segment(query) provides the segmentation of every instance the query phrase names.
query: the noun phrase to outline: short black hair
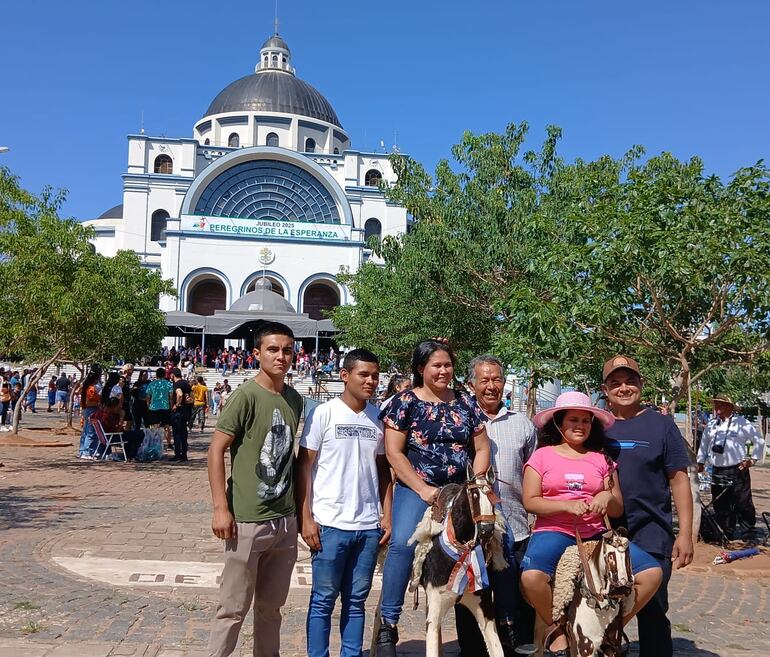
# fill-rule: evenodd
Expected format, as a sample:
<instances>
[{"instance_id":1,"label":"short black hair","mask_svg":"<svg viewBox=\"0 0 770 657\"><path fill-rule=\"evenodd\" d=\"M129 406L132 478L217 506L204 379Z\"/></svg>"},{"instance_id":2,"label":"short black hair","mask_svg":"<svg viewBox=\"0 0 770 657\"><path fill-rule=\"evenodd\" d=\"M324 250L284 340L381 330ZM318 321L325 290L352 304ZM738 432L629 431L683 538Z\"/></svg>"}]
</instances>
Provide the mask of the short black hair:
<instances>
[{"instance_id":1,"label":"short black hair","mask_svg":"<svg viewBox=\"0 0 770 657\"><path fill-rule=\"evenodd\" d=\"M120 401L118 398L112 397L105 402L105 406L109 408L118 407L120 406Z\"/></svg>"},{"instance_id":2,"label":"short black hair","mask_svg":"<svg viewBox=\"0 0 770 657\"><path fill-rule=\"evenodd\" d=\"M172 369L172 375L176 377L180 378L182 377L182 373L180 369L177 367L176 367Z\"/></svg>"},{"instance_id":3,"label":"short black hair","mask_svg":"<svg viewBox=\"0 0 770 657\"><path fill-rule=\"evenodd\" d=\"M254 335L254 343L256 348L261 348L261 344L264 338L270 335L278 335L290 337L293 341L295 337L291 329L283 323L269 321L271 322L264 322L256 331Z\"/></svg>"},{"instance_id":4,"label":"short black hair","mask_svg":"<svg viewBox=\"0 0 770 657\"><path fill-rule=\"evenodd\" d=\"M379 368L379 358L372 352L365 349L353 349L345 355L341 368L351 372L357 362L364 362L376 364Z\"/></svg>"},{"instance_id":5,"label":"short black hair","mask_svg":"<svg viewBox=\"0 0 770 657\"><path fill-rule=\"evenodd\" d=\"M156 377L157 379L161 379L165 378L165 369L162 367L160 367L156 369Z\"/></svg>"}]
</instances>

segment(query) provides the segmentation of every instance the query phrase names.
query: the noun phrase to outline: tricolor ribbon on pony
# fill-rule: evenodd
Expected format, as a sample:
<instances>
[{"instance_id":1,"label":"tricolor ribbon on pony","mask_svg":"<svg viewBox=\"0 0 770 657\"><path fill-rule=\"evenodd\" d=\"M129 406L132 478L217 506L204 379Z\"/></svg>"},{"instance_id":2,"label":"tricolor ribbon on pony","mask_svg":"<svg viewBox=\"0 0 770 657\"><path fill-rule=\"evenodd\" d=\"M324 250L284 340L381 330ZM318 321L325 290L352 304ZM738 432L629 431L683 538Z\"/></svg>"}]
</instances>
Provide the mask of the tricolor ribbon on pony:
<instances>
[{"instance_id":1,"label":"tricolor ribbon on pony","mask_svg":"<svg viewBox=\"0 0 770 657\"><path fill-rule=\"evenodd\" d=\"M439 535L439 542L445 554L456 562L447 581L447 588L453 591L460 597L468 589L474 593L489 586L489 580L483 551L481 545L457 547L451 531L451 521Z\"/></svg>"}]
</instances>

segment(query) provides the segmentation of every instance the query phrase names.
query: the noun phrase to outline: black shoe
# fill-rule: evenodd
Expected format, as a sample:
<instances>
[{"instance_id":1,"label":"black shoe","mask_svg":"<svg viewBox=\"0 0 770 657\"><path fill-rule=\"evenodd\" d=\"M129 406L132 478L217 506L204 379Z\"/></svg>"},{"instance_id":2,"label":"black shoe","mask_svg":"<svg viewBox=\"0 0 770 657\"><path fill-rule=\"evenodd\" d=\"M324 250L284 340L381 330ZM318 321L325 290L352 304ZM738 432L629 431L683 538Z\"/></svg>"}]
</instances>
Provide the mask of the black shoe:
<instances>
[{"instance_id":1,"label":"black shoe","mask_svg":"<svg viewBox=\"0 0 770 657\"><path fill-rule=\"evenodd\" d=\"M513 649L518 645L518 639L519 639L514 622L510 620L503 620L496 622L498 636L503 647Z\"/></svg>"},{"instance_id":2,"label":"black shoe","mask_svg":"<svg viewBox=\"0 0 770 657\"><path fill-rule=\"evenodd\" d=\"M397 627L388 624L383 621L380 626L377 641L377 657L397 657L397 655L395 647L399 639Z\"/></svg>"},{"instance_id":3,"label":"black shoe","mask_svg":"<svg viewBox=\"0 0 770 657\"><path fill-rule=\"evenodd\" d=\"M182 458L174 454L174 456L169 458L169 461L180 461L181 459Z\"/></svg>"}]
</instances>

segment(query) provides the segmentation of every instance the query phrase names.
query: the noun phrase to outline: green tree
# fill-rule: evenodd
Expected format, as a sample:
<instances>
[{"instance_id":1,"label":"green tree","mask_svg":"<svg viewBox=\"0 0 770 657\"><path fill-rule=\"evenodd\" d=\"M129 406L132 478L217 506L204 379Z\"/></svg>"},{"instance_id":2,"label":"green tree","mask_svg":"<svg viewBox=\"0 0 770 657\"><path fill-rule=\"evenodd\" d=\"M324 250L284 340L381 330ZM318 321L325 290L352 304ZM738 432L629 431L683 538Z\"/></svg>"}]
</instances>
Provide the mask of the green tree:
<instances>
[{"instance_id":1,"label":"green tree","mask_svg":"<svg viewBox=\"0 0 770 657\"><path fill-rule=\"evenodd\" d=\"M433 177L409 157L393 157L398 184L387 192L391 199L404 205L414 218L413 231L375 246L375 254L385 262L381 267L371 261L347 279L358 305L338 310L333 317L346 342L376 349L380 355L402 361L415 341L427 335L445 334L466 354L491 349L514 367L530 373L530 389L545 379L556 378L591 389L598 387L602 362L616 352L639 356L651 387L665 393L673 405L687 395L689 387L715 370L729 366L747 367L768 350L770 307L770 202L768 169L761 163L740 170L726 183L705 174L698 158L683 163L667 153L642 162L643 149L634 148L623 157L566 163L556 154L560 131L549 127L544 144L536 151L523 150L527 127L510 125L504 134L467 135L452 150L454 165L442 160Z\"/></svg>"},{"instance_id":2,"label":"green tree","mask_svg":"<svg viewBox=\"0 0 770 657\"><path fill-rule=\"evenodd\" d=\"M94 236L91 229L73 220L59 219L58 212L65 194L47 189L38 197L20 188L17 178L5 168L0 168L0 316L4 319L0 335L0 353L19 356L39 364L32 376L28 389L42 377L50 365L59 361L85 362L110 360L115 357L132 358L155 351L166 331L163 313L158 308L159 296L175 294L171 282L144 268L135 254L124 251L111 258L97 254L89 240ZM17 404L14 420L14 431L18 430L21 404Z\"/></svg>"}]
</instances>

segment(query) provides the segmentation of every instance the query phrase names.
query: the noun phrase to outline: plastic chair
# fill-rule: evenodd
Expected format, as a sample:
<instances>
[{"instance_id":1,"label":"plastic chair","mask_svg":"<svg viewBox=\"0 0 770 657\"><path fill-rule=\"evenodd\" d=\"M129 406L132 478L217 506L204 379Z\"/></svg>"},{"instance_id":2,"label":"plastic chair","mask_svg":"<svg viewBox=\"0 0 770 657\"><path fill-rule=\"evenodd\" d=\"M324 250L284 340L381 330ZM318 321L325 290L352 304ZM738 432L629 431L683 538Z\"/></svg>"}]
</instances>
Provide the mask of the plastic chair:
<instances>
[{"instance_id":1,"label":"plastic chair","mask_svg":"<svg viewBox=\"0 0 770 657\"><path fill-rule=\"evenodd\" d=\"M105 432L101 422L98 420L91 419L99 444L96 449L94 454L95 458L99 458L99 447L103 447L103 451L101 457L102 460L106 460L108 451L111 447L119 447L122 451L124 461L127 461L124 442L122 435L122 431L116 432Z\"/></svg>"}]
</instances>

